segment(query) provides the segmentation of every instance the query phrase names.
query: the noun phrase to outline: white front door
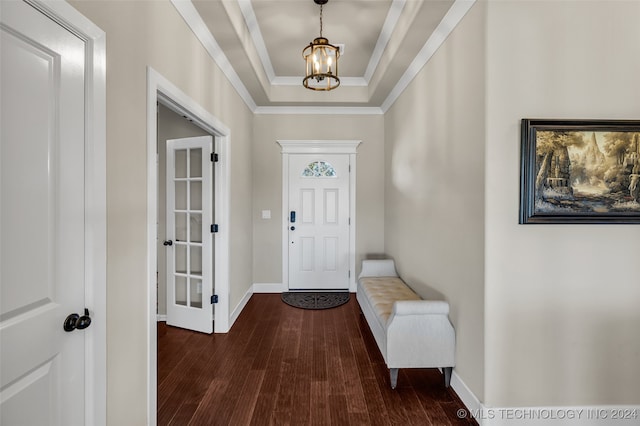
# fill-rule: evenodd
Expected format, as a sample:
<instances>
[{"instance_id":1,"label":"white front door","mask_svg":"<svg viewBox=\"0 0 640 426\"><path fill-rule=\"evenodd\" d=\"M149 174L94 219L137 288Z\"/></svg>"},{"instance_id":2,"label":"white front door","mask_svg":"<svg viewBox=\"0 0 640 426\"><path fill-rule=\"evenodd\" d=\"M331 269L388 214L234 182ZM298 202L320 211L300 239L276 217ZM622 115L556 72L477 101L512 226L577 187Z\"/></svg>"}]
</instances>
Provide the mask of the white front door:
<instances>
[{"instance_id":1,"label":"white front door","mask_svg":"<svg viewBox=\"0 0 640 426\"><path fill-rule=\"evenodd\" d=\"M82 319L82 330L75 327L80 322L68 321L69 331L62 329L66 319L72 312L84 317L86 307L91 315L92 307L85 305L85 274L92 272L85 253L87 217L85 209L85 44L79 38L26 3L13 1L0 1L1 32L0 207L0 382L0 425L80 425L85 423L85 343L92 335L93 328L84 329L86 318Z\"/></svg>"},{"instance_id":2,"label":"white front door","mask_svg":"<svg viewBox=\"0 0 640 426\"><path fill-rule=\"evenodd\" d=\"M212 160L213 138L209 136L167 140L167 224L165 244L167 248L167 324L206 333L213 333L213 308L211 297L213 293L213 207Z\"/></svg>"},{"instance_id":3,"label":"white front door","mask_svg":"<svg viewBox=\"0 0 640 426\"><path fill-rule=\"evenodd\" d=\"M350 182L350 156L346 154L301 154L289 156L289 208L288 212L289 224L289 290L347 290L349 286L349 276L350 198L349 194Z\"/></svg>"}]
</instances>

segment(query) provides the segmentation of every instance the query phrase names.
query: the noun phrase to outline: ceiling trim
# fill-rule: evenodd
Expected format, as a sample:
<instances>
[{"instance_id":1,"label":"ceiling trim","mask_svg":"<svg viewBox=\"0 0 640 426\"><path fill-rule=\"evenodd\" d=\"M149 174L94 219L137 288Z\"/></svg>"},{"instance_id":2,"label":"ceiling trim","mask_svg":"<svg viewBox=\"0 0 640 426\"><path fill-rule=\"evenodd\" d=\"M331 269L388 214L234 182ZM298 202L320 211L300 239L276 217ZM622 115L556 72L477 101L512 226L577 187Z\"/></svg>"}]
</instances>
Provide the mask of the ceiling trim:
<instances>
[{"instance_id":1,"label":"ceiling trim","mask_svg":"<svg viewBox=\"0 0 640 426\"><path fill-rule=\"evenodd\" d=\"M408 86L418 73L426 64L471 8L475 4L476 0L456 0L453 4L424 45L418 53L398 82L391 91L380 107L384 114L389 109Z\"/></svg>"},{"instance_id":2,"label":"ceiling trim","mask_svg":"<svg viewBox=\"0 0 640 426\"><path fill-rule=\"evenodd\" d=\"M407 0L393 0L368 64L367 68L363 77L340 77L341 86L364 86L368 85L382 57L384 51L394 31L405 5ZM296 86L300 84L300 76L276 76L254 11L250 0L236 0L239 6L252 40L256 49L266 75L272 85L292 86Z\"/></svg>"},{"instance_id":3,"label":"ceiling trim","mask_svg":"<svg viewBox=\"0 0 640 426\"><path fill-rule=\"evenodd\" d=\"M254 111L255 114L270 114L315 115L381 115L385 113L380 107L345 107L325 106L327 107L319 106L258 106Z\"/></svg>"},{"instance_id":4,"label":"ceiling trim","mask_svg":"<svg viewBox=\"0 0 640 426\"><path fill-rule=\"evenodd\" d=\"M298 86L302 84L303 76L291 76L287 77L281 76L279 77L275 77L271 82L272 85L277 86ZM350 86L354 87L361 86L367 86L368 82L362 77L340 77L340 86Z\"/></svg>"},{"instance_id":5,"label":"ceiling trim","mask_svg":"<svg viewBox=\"0 0 640 426\"><path fill-rule=\"evenodd\" d=\"M364 75L364 79L368 85L373 75L377 68L388 43L394 31L406 3L406 0L393 0L375 47Z\"/></svg>"},{"instance_id":6,"label":"ceiling trim","mask_svg":"<svg viewBox=\"0 0 640 426\"><path fill-rule=\"evenodd\" d=\"M384 114L389 109L433 55L476 2L476 0L456 0L438 25L433 33L411 63L401 78L391 91L380 107L359 107L309 106L257 106L251 95L202 19L190 0L171 0L171 2L205 48L211 57L220 68L248 107L254 114L298 114L373 115ZM299 85L299 77L278 77L278 79L295 78ZM250 0L235 0L241 2ZM360 85L361 81L355 78Z\"/></svg>"},{"instance_id":7,"label":"ceiling trim","mask_svg":"<svg viewBox=\"0 0 640 426\"><path fill-rule=\"evenodd\" d=\"M253 112L257 107L256 103L222 50L190 0L171 0L171 2L202 44L216 64L217 64L248 107Z\"/></svg>"},{"instance_id":8,"label":"ceiling trim","mask_svg":"<svg viewBox=\"0 0 640 426\"><path fill-rule=\"evenodd\" d=\"M250 0L236 0L238 4L251 37L258 54L264 70L270 82L272 85L275 77L275 72L268 53L257 19Z\"/></svg>"}]
</instances>

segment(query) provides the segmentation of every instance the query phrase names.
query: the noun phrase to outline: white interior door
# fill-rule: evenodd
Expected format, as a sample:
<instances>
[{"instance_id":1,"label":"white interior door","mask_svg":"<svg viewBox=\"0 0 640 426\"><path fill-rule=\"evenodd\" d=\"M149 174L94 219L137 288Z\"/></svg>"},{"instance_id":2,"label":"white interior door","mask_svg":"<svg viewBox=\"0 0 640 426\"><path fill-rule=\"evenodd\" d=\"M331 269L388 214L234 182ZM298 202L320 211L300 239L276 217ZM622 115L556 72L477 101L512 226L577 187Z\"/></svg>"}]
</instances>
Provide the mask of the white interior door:
<instances>
[{"instance_id":1,"label":"white interior door","mask_svg":"<svg viewBox=\"0 0 640 426\"><path fill-rule=\"evenodd\" d=\"M213 243L212 230L213 206L212 163L211 159L213 140L211 136L167 140L167 226L165 243L167 248L167 324L206 333L213 333L213 306L211 302L213 291Z\"/></svg>"},{"instance_id":2,"label":"white interior door","mask_svg":"<svg viewBox=\"0 0 640 426\"><path fill-rule=\"evenodd\" d=\"M85 342L93 329L63 331L64 320L71 312L83 316L85 305L85 182L85 111L84 100L85 46L83 41L26 3L14 1L0 1L1 35L0 192L0 423L4 425L80 425L85 423Z\"/></svg>"},{"instance_id":3,"label":"white interior door","mask_svg":"<svg viewBox=\"0 0 640 426\"><path fill-rule=\"evenodd\" d=\"M349 204L350 200L349 193L349 154L301 154L289 156L289 290L347 290L349 286Z\"/></svg>"}]
</instances>

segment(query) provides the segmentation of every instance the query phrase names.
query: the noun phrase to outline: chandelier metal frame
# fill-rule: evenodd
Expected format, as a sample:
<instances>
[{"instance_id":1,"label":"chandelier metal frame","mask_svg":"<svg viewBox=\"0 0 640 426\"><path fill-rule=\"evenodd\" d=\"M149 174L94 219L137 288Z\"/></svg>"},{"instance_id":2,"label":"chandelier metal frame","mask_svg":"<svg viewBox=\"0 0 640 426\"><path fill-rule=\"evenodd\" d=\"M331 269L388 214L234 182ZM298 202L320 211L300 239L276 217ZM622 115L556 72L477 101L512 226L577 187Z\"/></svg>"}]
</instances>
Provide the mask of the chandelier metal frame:
<instances>
[{"instance_id":1,"label":"chandelier metal frame","mask_svg":"<svg viewBox=\"0 0 640 426\"><path fill-rule=\"evenodd\" d=\"M340 55L340 49L336 46L330 43L323 35L323 6L329 0L314 0L314 2L320 6L320 36L316 38L308 45L303 50L302 55L305 62L305 76L303 80L303 86L308 89L316 91L329 91L337 88L340 84L340 80L338 76L338 62Z\"/></svg>"}]
</instances>

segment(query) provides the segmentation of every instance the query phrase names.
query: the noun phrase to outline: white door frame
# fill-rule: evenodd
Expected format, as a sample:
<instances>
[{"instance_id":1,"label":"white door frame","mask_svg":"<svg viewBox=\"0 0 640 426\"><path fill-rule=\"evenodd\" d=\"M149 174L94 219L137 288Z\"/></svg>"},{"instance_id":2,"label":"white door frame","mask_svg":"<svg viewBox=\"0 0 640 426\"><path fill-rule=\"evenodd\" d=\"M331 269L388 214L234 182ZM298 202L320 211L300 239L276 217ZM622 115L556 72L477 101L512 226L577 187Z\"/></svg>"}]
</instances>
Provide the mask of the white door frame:
<instances>
[{"instance_id":1,"label":"white door frame","mask_svg":"<svg viewBox=\"0 0 640 426\"><path fill-rule=\"evenodd\" d=\"M281 147L282 159L282 254L282 271L283 287L289 290L289 235L288 231L289 187L289 155L296 154L349 154L351 169L349 183L349 215L351 220L349 234L349 268L350 272L349 283L349 292L356 292L355 267L356 203L356 153L361 140L276 140Z\"/></svg>"},{"instance_id":2,"label":"white door frame","mask_svg":"<svg viewBox=\"0 0 640 426\"><path fill-rule=\"evenodd\" d=\"M85 42L85 219L85 302L91 313L92 320L91 327L85 331L85 423L100 426L106 425L106 320L106 131L106 35L102 30L68 3L57 1L26 0L27 2L53 20L73 33Z\"/></svg>"},{"instance_id":3,"label":"white door frame","mask_svg":"<svg viewBox=\"0 0 640 426\"><path fill-rule=\"evenodd\" d=\"M215 292L220 298L214 309L214 333L225 333L229 331L229 245L230 191L229 187L230 177L230 129L177 87L151 67L147 67L147 318L148 324L147 347L148 360L147 379L147 417L150 425L155 425L157 421L157 315L156 309L157 295L156 281L157 263L157 208L158 174L156 159L157 151L157 103L159 102L180 115L187 117L200 127L214 136L214 151L219 154L219 161L214 168L215 217L214 222L220 225L219 232L215 235L214 242L216 261L214 278Z\"/></svg>"}]
</instances>

